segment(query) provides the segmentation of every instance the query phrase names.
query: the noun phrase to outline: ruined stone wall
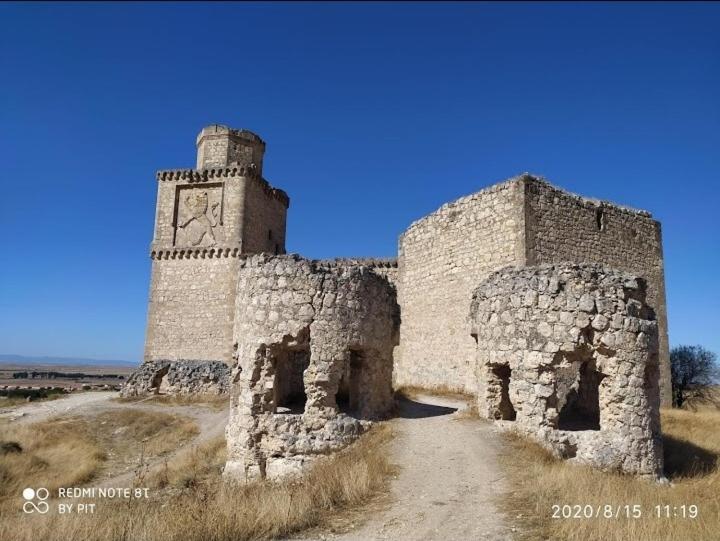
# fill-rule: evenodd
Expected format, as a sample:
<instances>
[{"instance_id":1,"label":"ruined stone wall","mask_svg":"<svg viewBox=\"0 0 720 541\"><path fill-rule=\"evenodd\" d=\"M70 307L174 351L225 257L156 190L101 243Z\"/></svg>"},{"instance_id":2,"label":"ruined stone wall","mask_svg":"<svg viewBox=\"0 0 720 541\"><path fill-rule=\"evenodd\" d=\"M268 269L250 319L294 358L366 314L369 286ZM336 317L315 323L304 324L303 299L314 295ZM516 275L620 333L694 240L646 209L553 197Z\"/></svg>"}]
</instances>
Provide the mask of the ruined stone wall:
<instances>
[{"instance_id":1,"label":"ruined stone wall","mask_svg":"<svg viewBox=\"0 0 720 541\"><path fill-rule=\"evenodd\" d=\"M474 341L470 338L467 316L471 295L479 280L491 272L507 265L524 263L522 191L521 184L512 179L442 206L439 210L412 224L400 238L398 274L398 294L402 312L400 343L396 356L395 385L412 385L426 387L447 387L459 390L473 389Z\"/></svg>"},{"instance_id":2,"label":"ruined stone wall","mask_svg":"<svg viewBox=\"0 0 720 541\"><path fill-rule=\"evenodd\" d=\"M226 363L218 361L176 360L157 360L143 363L128 379L120 391L120 395L124 397L137 397L156 394L160 395L205 394L224 394L229 391L230 383L230 368Z\"/></svg>"},{"instance_id":3,"label":"ruined stone wall","mask_svg":"<svg viewBox=\"0 0 720 541\"><path fill-rule=\"evenodd\" d=\"M576 196L529 176L526 181L525 209L527 264L556 263L567 261L598 263L640 275L648 281L648 304L656 311L660 338L661 387L663 402L669 405L671 390L662 244L660 224L647 212L624 208L610 203Z\"/></svg>"},{"instance_id":4,"label":"ruined stone wall","mask_svg":"<svg viewBox=\"0 0 720 541\"><path fill-rule=\"evenodd\" d=\"M230 364L232 360L232 335L237 277L240 262L237 256L201 257L188 253L185 257L152 260L152 271L144 361L175 359L220 360Z\"/></svg>"},{"instance_id":5,"label":"ruined stone wall","mask_svg":"<svg viewBox=\"0 0 720 541\"><path fill-rule=\"evenodd\" d=\"M470 312L472 332L477 341L477 384L478 410L481 415L525 432L560 456L606 469L657 477L662 473L662 447L659 412L658 328L654 312L646 303L646 284L642 278L598 265L561 265L503 269L488 277L474 292Z\"/></svg>"},{"instance_id":6,"label":"ruined stone wall","mask_svg":"<svg viewBox=\"0 0 720 541\"><path fill-rule=\"evenodd\" d=\"M316 260L317 264L324 267L353 266L362 266L370 269L378 275L384 278L397 289L398 275L398 263L396 258L335 258L324 260Z\"/></svg>"},{"instance_id":7,"label":"ruined stone wall","mask_svg":"<svg viewBox=\"0 0 720 541\"><path fill-rule=\"evenodd\" d=\"M275 478L298 473L315 459L350 443L369 426L369 421L387 415L392 407L392 351L397 342L399 311L393 286L366 266L329 264L303 259L296 255L282 256L258 255L246 258L239 274L234 335L237 361L233 369L230 420L227 428L228 456L224 474L227 480L242 481L259 478Z\"/></svg>"}]
</instances>

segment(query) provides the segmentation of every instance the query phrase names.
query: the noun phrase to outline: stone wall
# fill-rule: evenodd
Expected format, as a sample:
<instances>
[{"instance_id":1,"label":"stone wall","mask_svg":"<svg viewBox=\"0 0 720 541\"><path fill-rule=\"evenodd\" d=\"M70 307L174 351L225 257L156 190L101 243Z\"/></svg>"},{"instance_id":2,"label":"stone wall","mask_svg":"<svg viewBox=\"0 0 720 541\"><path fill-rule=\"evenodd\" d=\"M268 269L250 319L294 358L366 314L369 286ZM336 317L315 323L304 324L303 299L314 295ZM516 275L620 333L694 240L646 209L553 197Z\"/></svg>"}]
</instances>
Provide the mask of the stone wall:
<instances>
[{"instance_id":1,"label":"stone wall","mask_svg":"<svg viewBox=\"0 0 720 541\"><path fill-rule=\"evenodd\" d=\"M242 237L242 247L243 253L257 253L266 252L274 254L285 254L286 218L289 200L276 192L267 183L253 182L247 184L245 192L243 232Z\"/></svg>"},{"instance_id":2,"label":"stone wall","mask_svg":"<svg viewBox=\"0 0 720 541\"><path fill-rule=\"evenodd\" d=\"M232 335L237 277L240 262L237 256L205 257L189 255L189 257L152 261L152 271L145 352L145 361L180 359L221 360L228 363L232 361Z\"/></svg>"},{"instance_id":3,"label":"stone wall","mask_svg":"<svg viewBox=\"0 0 720 541\"><path fill-rule=\"evenodd\" d=\"M399 311L393 287L369 268L361 265L324 264L294 256L259 255L246 258L239 274L234 335L237 361L233 369L230 420L227 428L228 458L224 472L227 480L242 481L259 478L275 478L298 473L316 458L347 445L368 427L370 420L385 417L392 408L392 351L397 342Z\"/></svg>"},{"instance_id":4,"label":"stone wall","mask_svg":"<svg viewBox=\"0 0 720 541\"><path fill-rule=\"evenodd\" d=\"M227 126L215 124L203 128L196 140L197 152L197 170L203 169L221 167L229 165L241 165L252 169L260 176L262 175L263 157L265 149L265 144L259 136L247 130L239 130L228 128Z\"/></svg>"},{"instance_id":5,"label":"stone wall","mask_svg":"<svg viewBox=\"0 0 720 541\"><path fill-rule=\"evenodd\" d=\"M400 343L396 356L395 385L411 385L425 387L446 387L458 390L470 390L473 386L473 364L475 345L469 334L467 316L471 295L479 280L493 271L510 264L524 263L522 195L521 185L512 179L443 206L435 212L413 223L399 241L398 296L402 311Z\"/></svg>"},{"instance_id":6,"label":"stone wall","mask_svg":"<svg viewBox=\"0 0 720 541\"><path fill-rule=\"evenodd\" d=\"M230 369L226 363L220 361L172 360L159 360L144 363L129 377L121 390L120 395L124 397L136 397L157 394L167 395L198 394L224 394L229 391L230 377Z\"/></svg>"},{"instance_id":7,"label":"stone wall","mask_svg":"<svg viewBox=\"0 0 720 541\"><path fill-rule=\"evenodd\" d=\"M526 181L526 232L527 264L556 263L567 261L598 263L640 275L646 279L648 287L648 304L656 310L660 339L661 387L663 402L669 405L671 389L662 245L660 224L647 212L622 207L605 202L577 196L530 177Z\"/></svg>"},{"instance_id":8,"label":"stone wall","mask_svg":"<svg viewBox=\"0 0 720 541\"><path fill-rule=\"evenodd\" d=\"M323 260L315 260L316 264L324 267L349 266L362 266L370 269L378 275L386 279L392 286L397 287L398 277L398 262L396 258L335 258Z\"/></svg>"},{"instance_id":9,"label":"stone wall","mask_svg":"<svg viewBox=\"0 0 720 541\"><path fill-rule=\"evenodd\" d=\"M503 269L488 277L474 292L470 312L471 330L477 342L477 389L479 414L508 426L513 426L539 441L560 456L606 469L657 477L662 473L662 443L660 431L659 404L658 328L654 312L646 303L646 284L642 278L597 265L561 265Z\"/></svg>"},{"instance_id":10,"label":"stone wall","mask_svg":"<svg viewBox=\"0 0 720 541\"><path fill-rule=\"evenodd\" d=\"M179 170L159 171L156 176L158 184L155 225L151 251L213 247L239 248L244 218L244 196L249 179L244 176L245 172L236 168L206 170L201 172L192 170Z\"/></svg>"},{"instance_id":11,"label":"stone wall","mask_svg":"<svg viewBox=\"0 0 720 541\"><path fill-rule=\"evenodd\" d=\"M661 387L664 404L669 398L669 361L662 247L660 225L648 212L629 209L607 202L579 197L554 187L540 178L524 174L443 206L437 211L414 223L399 239L398 294L403 320L400 343L396 357L395 377L397 385L442 386L472 392L474 345L468 341L466 314L471 293L478 280L507 265L530 265L538 263L578 262L601 263L645 277L648 284L648 302L657 312L660 337Z\"/></svg>"}]
</instances>

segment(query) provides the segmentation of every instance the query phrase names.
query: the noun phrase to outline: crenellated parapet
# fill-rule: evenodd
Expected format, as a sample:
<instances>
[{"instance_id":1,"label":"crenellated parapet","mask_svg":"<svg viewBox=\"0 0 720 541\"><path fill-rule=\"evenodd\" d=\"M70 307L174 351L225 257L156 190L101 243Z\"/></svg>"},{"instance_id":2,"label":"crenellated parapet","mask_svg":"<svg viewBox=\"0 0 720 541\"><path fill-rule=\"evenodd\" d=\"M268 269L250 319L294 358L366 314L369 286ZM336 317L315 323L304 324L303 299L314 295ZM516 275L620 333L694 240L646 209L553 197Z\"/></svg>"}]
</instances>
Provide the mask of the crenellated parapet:
<instances>
[{"instance_id":1,"label":"crenellated parapet","mask_svg":"<svg viewBox=\"0 0 720 541\"><path fill-rule=\"evenodd\" d=\"M288 194L283 190L274 187L265 179L260 176L252 163L250 166L232 166L204 169L200 170L192 169L181 169L161 170L156 173L156 178L158 181L171 182L184 182L190 184L204 183L216 181L221 181L230 178L244 177L257 183L263 190L268 195L284 203L286 207L289 207L290 200Z\"/></svg>"},{"instance_id":2,"label":"crenellated parapet","mask_svg":"<svg viewBox=\"0 0 720 541\"><path fill-rule=\"evenodd\" d=\"M187 259L234 258L244 257L240 249L236 247L200 247L198 248L192 248L174 249L176 248L151 250L150 254L151 260Z\"/></svg>"}]
</instances>

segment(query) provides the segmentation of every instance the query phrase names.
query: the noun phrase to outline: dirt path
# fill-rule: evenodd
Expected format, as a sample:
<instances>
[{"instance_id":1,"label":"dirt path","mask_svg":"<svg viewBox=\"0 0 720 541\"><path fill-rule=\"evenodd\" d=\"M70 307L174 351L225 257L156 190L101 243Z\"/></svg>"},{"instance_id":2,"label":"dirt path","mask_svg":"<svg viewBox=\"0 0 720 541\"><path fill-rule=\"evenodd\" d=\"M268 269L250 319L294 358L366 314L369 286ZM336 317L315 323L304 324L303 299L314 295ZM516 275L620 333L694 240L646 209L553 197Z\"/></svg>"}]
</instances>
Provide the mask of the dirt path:
<instances>
[{"instance_id":1,"label":"dirt path","mask_svg":"<svg viewBox=\"0 0 720 541\"><path fill-rule=\"evenodd\" d=\"M227 408L219 410L197 405L162 405L147 403L143 401L133 402L118 402L110 400L118 396L118 392L84 392L45 402L31 403L0 412L0 416L9 419L14 425L35 423L57 416L94 416L103 412L112 410L131 409L135 411L143 411L182 415L193 419L199 430L199 434L170 453L156 458L147 464L149 471L187 450L223 434L228 420L229 412ZM122 487L131 486L135 473L134 468L130 466L123 472L94 480L93 486L106 487Z\"/></svg>"},{"instance_id":2,"label":"dirt path","mask_svg":"<svg viewBox=\"0 0 720 541\"><path fill-rule=\"evenodd\" d=\"M0 418L5 418L16 424L26 424L42 421L54 416L81 413L88 410L93 411L102 405L111 403L110 399L119 396L117 392L100 391L102 392L87 392L75 393L65 397L47 401L32 402L25 405L0 410Z\"/></svg>"},{"instance_id":3,"label":"dirt path","mask_svg":"<svg viewBox=\"0 0 720 541\"><path fill-rule=\"evenodd\" d=\"M390 508L374 516L358 528L345 534L337 535L326 534L317 538L349 541L395 540L412 541L478 540L507 541L513 535L493 501L504 488L504 480L497 463L501 445L497 434L488 423L453 413L456 408L465 408L464 402L422 395L412 400L403 400L400 405L400 417L392 421L397 435L391 445L392 462L401 466L398 478L392 483Z\"/></svg>"}]
</instances>

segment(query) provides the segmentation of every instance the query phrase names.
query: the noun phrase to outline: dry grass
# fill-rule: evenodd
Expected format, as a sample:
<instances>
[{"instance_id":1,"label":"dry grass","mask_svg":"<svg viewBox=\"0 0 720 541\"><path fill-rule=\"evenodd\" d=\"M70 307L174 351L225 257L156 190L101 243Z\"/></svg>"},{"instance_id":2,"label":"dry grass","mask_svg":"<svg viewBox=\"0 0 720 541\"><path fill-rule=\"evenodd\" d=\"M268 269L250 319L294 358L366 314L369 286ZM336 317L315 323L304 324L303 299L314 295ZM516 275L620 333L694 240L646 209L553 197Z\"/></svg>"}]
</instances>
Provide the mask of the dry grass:
<instances>
[{"instance_id":1,"label":"dry grass","mask_svg":"<svg viewBox=\"0 0 720 541\"><path fill-rule=\"evenodd\" d=\"M21 491L26 487L45 487L53 493L57 488L79 486L91 481L101 473L113 473L119 469L130 467L141 459L156 457L173 450L182 443L197 434L197 428L192 420L174 415L123 410L110 411L91 417L62 419L58 418L27 425L0 424L0 442L19 445L20 451L0 453L0 512L17 507Z\"/></svg>"},{"instance_id":2,"label":"dry grass","mask_svg":"<svg viewBox=\"0 0 720 541\"><path fill-rule=\"evenodd\" d=\"M195 446L175 459L171 462L165 461L162 467L150 473L144 486L158 489L167 488L181 489L195 487L218 479L226 460L226 441L223 435L201 445Z\"/></svg>"},{"instance_id":3,"label":"dry grass","mask_svg":"<svg viewBox=\"0 0 720 541\"><path fill-rule=\"evenodd\" d=\"M720 413L715 408L695 411L667 410L662 412L662 423L665 442L666 473L672 484L664 486L626 475L605 473L586 467L575 466L554 459L541 447L521 437L509 434L511 449L503 463L509 474L511 490L505 498L504 507L509 516L517 521L521 540L549 539L567 541L666 541L709 541L720 539L720 468L717 458L720 453ZM554 505L641 505L642 518L551 518ZM698 518L657 518L655 506L687 506L698 505Z\"/></svg>"},{"instance_id":4,"label":"dry grass","mask_svg":"<svg viewBox=\"0 0 720 541\"><path fill-rule=\"evenodd\" d=\"M86 541L233 541L274 538L324 523L344 508L357 505L383 490L394 469L386 459L385 444L392 438L389 426L380 425L374 428L348 449L322 460L303 478L293 483L258 483L225 489L217 475L199 476L199 482L177 494L164 493L148 502L142 501L126 503L106 502L100 504L94 516L72 515L14 516L0 522L0 539L11 541L47 541L75 539ZM202 453L189 458L190 463L201 459ZM210 444L208 453L214 453Z\"/></svg>"},{"instance_id":5,"label":"dry grass","mask_svg":"<svg viewBox=\"0 0 720 541\"><path fill-rule=\"evenodd\" d=\"M222 395L200 394L196 395L152 395L148 397L119 397L112 400L122 403L136 403L140 402L147 404L175 406L203 406L218 411L229 408L229 395L226 394Z\"/></svg>"},{"instance_id":6,"label":"dry grass","mask_svg":"<svg viewBox=\"0 0 720 541\"><path fill-rule=\"evenodd\" d=\"M416 386L402 386L394 390L397 397L402 397L411 400L413 400L423 395L428 395L444 397L459 400L473 402L476 400L471 396L454 388L442 385L424 388Z\"/></svg>"},{"instance_id":7,"label":"dry grass","mask_svg":"<svg viewBox=\"0 0 720 541\"><path fill-rule=\"evenodd\" d=\"M61 420L57 419L19 427L4 425L0 429L0 442L16 442L21 447L21 452L10 452L0 455L0 512L13 505L17 506L19 496L25 487L45 487L52 491L63 486L77 486L93 478L101 468L106 456L102 448L92 436L92 428L88 420L78 419Z\"/></svg>"},{"instance_id":8,"label":"dry grass","mask_svg":"<svg viewBox=\"0 0 720 541\"><path fill-rule=\"evenodd\" d=\"M120 457L132 458L142 453L147 458L164 454L173 450L199 433L198 427L192 419L179 415L170 414L130 409L115 411L108 411L95 416L93 422L96 426L95 436L107 450Z\"/></svg>"},{"instance_id":9,"label":"dry grass","mask_svg":"<svg viewBox=\"0 0 720 541\"><path fill-rule=\"evenodd\" d=\"M481 419L475 402L473 402L466 407L459 410L452 415L452 420L472 420Z\"/></svg>"}]
</instances>

